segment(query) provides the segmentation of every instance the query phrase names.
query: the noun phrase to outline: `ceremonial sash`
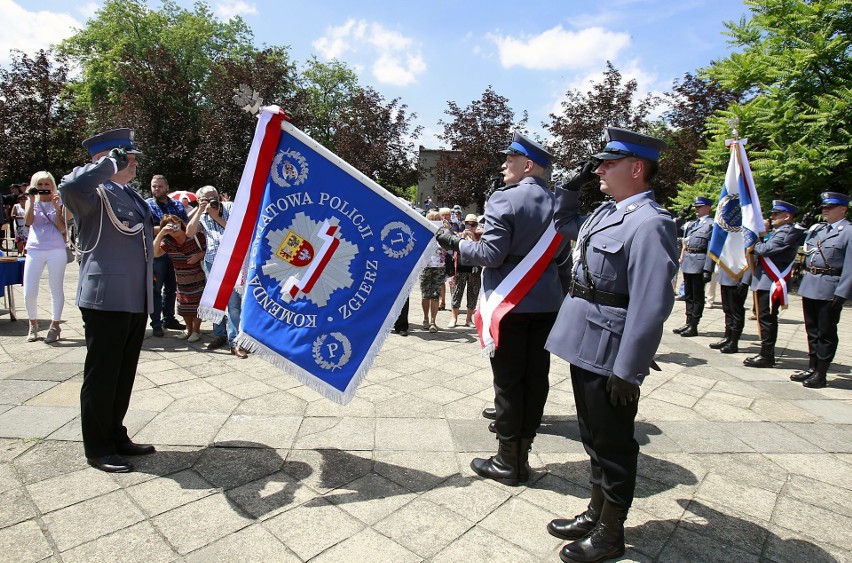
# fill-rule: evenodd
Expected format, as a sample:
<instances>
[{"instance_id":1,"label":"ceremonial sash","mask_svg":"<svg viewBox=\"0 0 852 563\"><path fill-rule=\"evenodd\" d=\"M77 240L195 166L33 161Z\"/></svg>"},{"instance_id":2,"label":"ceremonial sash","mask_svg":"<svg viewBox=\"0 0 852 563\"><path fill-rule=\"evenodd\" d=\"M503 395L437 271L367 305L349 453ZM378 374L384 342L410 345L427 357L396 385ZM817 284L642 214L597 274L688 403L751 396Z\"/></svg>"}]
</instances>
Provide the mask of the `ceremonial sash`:
<instances>
[{"instance_id":1,"label":"ceremonial sash","mask_svg":"<svg viewBox=\"0 0 852 563\"><path fill-rule=\"evenodd\" d=\"M494 353L499 345L499 329L501 319L521 301L540 278L558 249L563 237L555 229L552 222L533 248L490 294L488 298L484 298L484 289L481 294L478 308L475 313L474 320L480 339L483 356L493 357Z\"/></svg>"},{"instance_id":2,"label":"ceremonial sash","mask_svg":"<svg viewBox=\"0 0 852 563\"><path fill-rule=\"evenodd\" d=\"M781 272L770 258L763 257L759 257L759 261L765 272L773 281L770 290L770 305L778 303L785 308L788 304L788 284L790 279L793 264L792 262Z\"/></svg>"}]
</instances>

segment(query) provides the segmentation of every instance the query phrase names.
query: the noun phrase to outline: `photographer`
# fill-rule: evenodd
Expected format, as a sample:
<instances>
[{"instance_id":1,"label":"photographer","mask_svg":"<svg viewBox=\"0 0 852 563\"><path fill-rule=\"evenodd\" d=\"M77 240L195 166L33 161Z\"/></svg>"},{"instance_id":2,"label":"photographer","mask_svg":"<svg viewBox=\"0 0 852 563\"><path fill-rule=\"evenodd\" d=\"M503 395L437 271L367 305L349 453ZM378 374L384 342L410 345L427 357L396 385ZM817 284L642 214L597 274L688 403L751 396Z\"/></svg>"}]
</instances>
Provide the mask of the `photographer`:
<instances>
[{"instance_id":1,"label":"photographer","mask_svg":"<svg viewBox=\"0 0 852 563\"><path fill-rule=\"evenodd\" d=\"M157 337L164 337L164 329L184 330L186 327L175 318L176 288L176 274L171 258L166 254L154 258L154 310L150 317L153 335ZM167 179L162 175L154 175L151 180L151 187L152 197L146 200L154 221L154 236L159 232L159 225L165 215L175 215L188 223L189 218L182 204L168 197L169 185ZM197 262L200 258L193 257L192 265Z\"/></svg>"}]
</instances>

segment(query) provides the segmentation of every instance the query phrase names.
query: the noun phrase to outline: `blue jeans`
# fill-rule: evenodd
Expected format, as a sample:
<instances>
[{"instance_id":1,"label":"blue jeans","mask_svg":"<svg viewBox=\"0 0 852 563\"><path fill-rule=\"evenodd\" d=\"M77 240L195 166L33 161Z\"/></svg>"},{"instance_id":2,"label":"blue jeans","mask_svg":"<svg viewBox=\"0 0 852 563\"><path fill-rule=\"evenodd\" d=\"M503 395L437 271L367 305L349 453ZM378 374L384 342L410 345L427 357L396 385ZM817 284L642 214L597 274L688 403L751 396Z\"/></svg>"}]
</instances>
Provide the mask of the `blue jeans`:
<instances>
[{"instance_id":1,"label":"blue jeans","mask_svg":"<svg viewBox=\"0 0 852 563\"><path fill-rule=\"evenodd\" d=\"M227 337L230 346L234 347L234 341L238 334L241 314L242 300L242 295L233 290L227 305Z\"/></svg>"},{"instance_id":2,"label":"blue jeans","mask_svg":"<svg viewBox=\"0 0 852 563\"><path fill-rule=\"evenodd\" d=\"M150 316L151 322L151 327L155 329L161 328L165 322L175 319L176 285L175 271L171 260L167 255L163 255L154 259L153 266L153 273L155 278L153 291L154 311Z\"/></svg>"}]
</instances>

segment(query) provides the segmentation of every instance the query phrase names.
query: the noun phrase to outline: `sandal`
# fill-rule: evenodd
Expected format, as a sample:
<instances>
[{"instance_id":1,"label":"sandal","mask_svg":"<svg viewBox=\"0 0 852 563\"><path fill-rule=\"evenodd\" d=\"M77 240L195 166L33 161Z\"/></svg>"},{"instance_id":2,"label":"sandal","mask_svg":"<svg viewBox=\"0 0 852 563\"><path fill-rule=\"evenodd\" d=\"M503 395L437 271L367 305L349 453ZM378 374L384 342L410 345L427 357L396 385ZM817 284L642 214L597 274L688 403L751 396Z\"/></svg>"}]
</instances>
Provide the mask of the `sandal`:
<instances>
[{"instance_id":1,"label":"sandal","mask_svg":"<svg viewBox=\"0 0 852 563\"><path fill-rule=\"evenodd\" d=\"M59 327L51 326L48 331L46 336L44 340L45 343L52 343L57 342L60 338L60 333L61 331Z\"/></svg>"},{"instance_id":2,"label":"sandal","mask_svg":"<svg viewBox=\"0 0 852 563\"><path fill-rule=\"evenodd\" d=\"M437 325L433 323L433 324L430 325L428 330L429 330L430 333L435 333L439 330L438 329Z\"/></svg>"},{"instance_id":3,"label":"sandal","mask_svg":"<svg viewBox=\"0 0 852 563\"><path fill-rule=\"evenodd\" d=\"M37 341L38 337L38 326L36 325L30 324L27 338L27 342L33 342Z\"/></svg>"},{"instance_id":4,"label":"sandal","mask_svg":"<svg viewBox=\"0 0 852 563\"><path fill-rule=\"evenodd\" d=\"M182 332L180 333L173 338L175 338L179 340L185 340L189 339L192 334L191 332Z\"/></svg>"},{"instance_id":5,"label":"sandal","mask_svg":"<svg viewBox=\"0 0 852 563\"><path fill-rule=\"evenodd\" d=\"M422 324L423 329L428 329L430 325L430 324L428 320L424 320Z\"/></svg>"},{"instance_id":6,"label":"sandal","mask_svg":"<svg viewBox=\"0 0 852 563\"><path fill-rule=\"evenodd\" d=\"M451 329L456 327L458 323L457 322L456 320L451 320L447 327L447 328Z\"/></svg>"}]
</instances>

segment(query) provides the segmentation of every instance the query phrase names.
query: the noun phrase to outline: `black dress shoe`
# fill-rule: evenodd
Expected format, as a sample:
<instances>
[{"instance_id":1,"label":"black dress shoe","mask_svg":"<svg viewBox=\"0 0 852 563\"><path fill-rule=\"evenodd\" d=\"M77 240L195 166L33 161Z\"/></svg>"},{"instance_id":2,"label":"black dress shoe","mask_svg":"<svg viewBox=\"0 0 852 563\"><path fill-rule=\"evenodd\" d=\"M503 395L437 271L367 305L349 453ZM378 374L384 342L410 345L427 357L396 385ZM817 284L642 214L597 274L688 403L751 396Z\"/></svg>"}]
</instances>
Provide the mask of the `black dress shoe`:
<instances>
[{"instance_id":1,"label":"black dress shoe","mask_svg":"<svg viewBox=\"0 0 852 563\"><path fill-rule=\"evenodd\" d=\"M718 341L710 344L709 346L711 349L715 349L717 350L722 348L729 343L729 339L726 337Z\"/></svg>"},{"instance_id":2,"label":"black dress shoe","mask_svg":"<svg viewBox=\"0 0 852 563\"><path fill-rule=\"evenodd\" d=\"M492 433L496 433L496 424L495 422L491 422L488 426L488 430Z\"/></svg>"},{"instance_id":3,"label":"black dress shoe","mask_svg":"<svg viewBox=\"0 0 852 563\"><path fill-rule=\"evenodd\" d=\"M686 330L691 326L688 323L680 327L673 329L672 332L676 334L679 334Z\"/></svg>"},{"instance_id":4,"label":"black dress shoe","mask_svg":"<svg viewBox=\"0 0 852 563\"><path fill-rule=\"evenodd\" d=\"M744 365L750 367L765 368L774 367L775 363L774 359L771 359L761 355L757 355L755 356L746 358L743 362Z\"/></svg>"},{"instance_id":5,"label":"black dress shoe","mask_svg":"<svg viewBox=\"0 0 852 563\"><path fill-rule=\"evenodd\" d=\"M679 333L681 337L694 337L698 335L697 326L698 325L689 325L686 330L684 330Z\"/></svg>"},{"instance_id":6,"label":"black dress shoe","mask_svg":"<svg viewBox=\"0 0 852 563\"><path fill-rule=\"evenodd\" d=\"M118 454L112 454L96 458L87 458L88 464L95 468L105 472L118 473L125 473L133 471L134 469L133 465Z\"/></svg>"},{"instance_id":7,"label":"black dress shoe","mask_svg":"<svg viewBox=\"0 0 852 563\"><path fill-rule=\"evenodd\" d=\"M154 446L149 444L138 444L131 442L117 445L116 449L119 454L131 456L146 455L154 453L156 450Z\"/></svg>"},{"instance_id":8,"label":"black dress shoe","mask_svg":"<svg viewBox=\"0 0 852 563\"><path fill-rule=\"evenodd\" d=\"M803 370L796 372L789 377L790 380L796 382L803 382L809 378L816 373L815 368L808 368Z\"/></svg>"},{"instance_id":9,"label":"black dress shoe","mask_svg":"<svg viewBox=\"0 0 852 563\"><path fill-rule=\"evenodd\" d=\"M161 328L153 328L152 331L152 335L155 337L163 337L164 335L164 330Z\"/></svg>"},{"instance_id":10,"label":"black dress shoe","mask_svg":"<svg viewBox=\"0 0 852 563\"><path fill-rule=\"evenodd\" d=\"M489 408L485 408L482 412L482 416L487 419L494 420L496 420L496 408L490 407Z\"/></svg>"},{"instance_id":11,"label":"black dress shoe","mask_svg":"<svg viewBox=\"0 0 852 563\"><path fill-rule=\"evenodd\" d=\"M185 330L186 326L178 321L177 319L173 318L164 323L164 328L176 330Z\"/></svg>"},{"instance_id":12,"label":"black dress shoe","mask_svg":"<svg viewBox=\"0 0 852 563\"><path fill-rule=\"evenodd\" d=\"M731 341L720 348L719 351L724 354L738 353L738 341Z\"/></svg>"}]
</instances>

